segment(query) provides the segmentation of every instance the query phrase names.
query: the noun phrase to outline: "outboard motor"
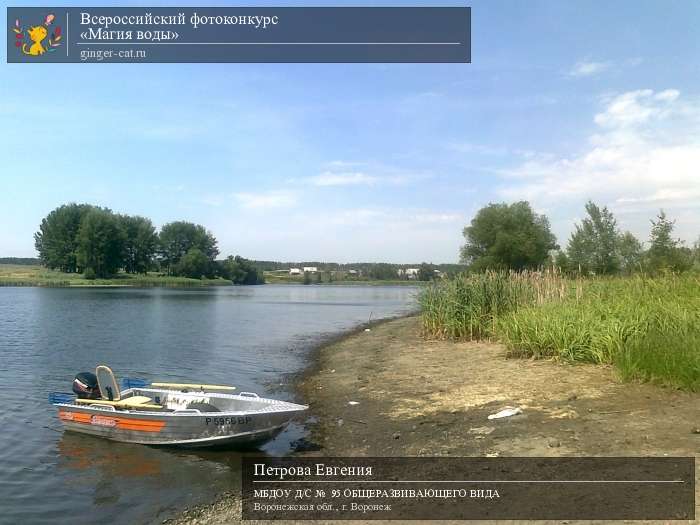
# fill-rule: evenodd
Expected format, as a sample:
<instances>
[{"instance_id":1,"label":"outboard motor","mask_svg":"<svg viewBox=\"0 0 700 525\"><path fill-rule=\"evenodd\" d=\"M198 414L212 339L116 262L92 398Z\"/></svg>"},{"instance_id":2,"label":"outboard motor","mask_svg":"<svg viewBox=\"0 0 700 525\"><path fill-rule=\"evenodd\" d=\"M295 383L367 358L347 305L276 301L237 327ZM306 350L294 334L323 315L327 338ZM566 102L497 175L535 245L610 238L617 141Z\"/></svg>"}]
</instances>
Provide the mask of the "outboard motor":
<instances>
[{"instance_id":1,"label":"outboard motor","mask_svg":"<svg viewBox=\"0 0 700 525\"><path fill-rule=\"evenodd\" d=\"M90 372L82 372L77 374L73 382L72 389L78 398L87 399L98 399L101 397L96 375Z\"/></svg>"}]
</instances>

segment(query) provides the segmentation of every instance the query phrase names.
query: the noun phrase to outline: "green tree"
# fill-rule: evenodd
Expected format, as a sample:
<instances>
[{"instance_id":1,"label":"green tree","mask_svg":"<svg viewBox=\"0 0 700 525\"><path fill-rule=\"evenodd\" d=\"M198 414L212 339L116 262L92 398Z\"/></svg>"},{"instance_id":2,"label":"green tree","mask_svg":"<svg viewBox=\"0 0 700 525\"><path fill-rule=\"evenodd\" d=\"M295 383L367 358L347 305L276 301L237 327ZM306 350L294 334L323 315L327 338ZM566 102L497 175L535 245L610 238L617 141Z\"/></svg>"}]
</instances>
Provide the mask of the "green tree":
<instances>
[{"instance_id":1,"label":"green tree","mask_svg":"<svg viewBox=\"0 0 700 525\"><path fill-rule=\"evenodd\" d=\"M76 254L77 248L77 237L81 222L85 214L94 207L89 205L71 203L59 207L50 212L42 221L38 232L34 233L35 246L42 264L51 269L58 269L64 272L73 273L78 271Z\"/></svg>"},{"instance_id":2,"label":"green tree","mask_svg":"<svg viewBox=\"0 0 700 525\"><path fill-rule=\"evenodd\" d=\"M191 278L196 278L209 277L213 276L212 267L212 263L205 253L198 248L192 246L180 259L175 266L175 272L177 275Z\"/></svg>"},{"instance_id":3,"label":"green tree","mask_svg":"<svg viewBox=\"0 0 700 525\"><path fill-rule=\"evenodd\" d=\"M652 225L650 237L650 245L649 252L650 256L668 256L678 246L680 241L671 237L675 226L675 221L668 219L664 211L661 209L656 221L652 220L650 221Z\"/></svg>"},{"instance_id":4,"label":"green tree","mask_svg":"<svg viewBox=\"0 0 700 525\"><path fill-rule=\"evenodd\" d=\"M575 230L569 241L567 252L571 268L585 273L610 274L618 272L620 268L620 263L617 248L619 234L616 221L612 213L605 207L601 208L589 200L585 206L588 217L575 226Z\"/></svg>"},{"instance_id":5,"label":"green tree","mask_svg":"<svg viewBox=\"0 0 700 525\"><path fill-rule=\"evenodd\" d=\"M197 248L212 263L219 253L215 237L202 226L184 221L175 221L163 226L159 235L159 248L163 266L167 268L169 274L179 275L178 264L181 258L192 248Z\"/></svg>"},{"instance_id":6,"label":"green tree","mask_svg":"<svg viewBox=\"0 0 700 525\"><path fill-rule=\"evenodd\" d=\"M566 250L566 254L568 261L569 271L576 272L583 274L587 274L593 271L594 263L594 259L593 255L594 245L593 238L577 226L576 230L570 237Z\"/></svg>"},{"instance_id":7,"label":"green tree","mask_svg":"<svg viewBox=\"0 0 700 525\"><path fill-rule=\"evenodd\" d=\"M650 246L647 252L647 260L648 268L653 272L662 272L666 271L681 272L689 269L692 265L692 251L682 246L682 241L672 236L675 226L675 221L668 218L663 210L660 210L656 221L651 220L652 225L649 242Z\"/></svg>"},{"instance_id":8,"label":"green tree","mask_svg":"<svg viewBox=\"0 0 700 525\"><path fill-rule=\"evenodd\" d=\"M432 264L423 263L419 266L417 278L420 281L430 281L435 279L436 275L435 268Z\"/></svg>"},{"instance_id":9,"label":"green tree","mask_svg":"<svg viewBox=\"0 0 700 525\"><path fill-rule=\"evenodd\" d=\"M397 268L393 265L388 263L375 263L377 264L372 264L369 270L368 275L370 279L385 280L393 280L398 278Z\"/></svg>"},{"instance_id":10,"label":"green tree","mask_svg":"<svg viewBox=\"0 0 700 525\"><path fill-rule=\"evenodd\" d=\"M94 276L100 278L107 277L117 272L124 262L123 255L125 236L115 215L109 209L93 208L83 216L77 237L76 261L77 267L83 270L87 276Z\"/></svg>"},{"instance_id":11,"label":"green tree","mask_svg":"<svg viewBox=\"0 0 700 525\"><path fill-rule=\"evenodd\" d=\"M256 268L250 261L239 256L229 256L226 260L220 263L220 274L223 278L231 280L235 284L243 284L248 285L263 284L265 281L263 271Z\"/></svg>"},{"instance_id":12,"label":"green tree","mask_svg":"<svg viewBox=\"0 0 700 525\"><path fill-rule=\"evenodd\" d=\"M570 261L565 251L559 250L554 257L553 263L560 271L565 273L570 271Z\"/></svg>"},{"instance_id":13,"label":"green tree","mask_svg":"<svg viewBox=\"0 0 700 525\"><path fill-rule=\"evenodd\" d=\"M618 251L622 270L627 274L630 274L641 269L643 254L643 249L642 244L633 234L626 230L618 239Z\"/></svg>"},{"instance_id":14,"label":"green tree","mask_svg":"<svg viewBox=\"0 0 700 525\"><path fill-rule=\"evenodd\" d=\"M550 250L557 248L556 240L550 229L549 221L546 216L535 214L529 203L525 201L510 203L490 204L479 211L463 232L466 242L460 253L462 262L469 264L472 271L497 268L520 270L540 267L546 260Z\"/></svg>"},{"instance_id":15,"label":"green tree","mask_svg":"<svg viewBox=\"0 0 700 525\"><path fill-rule=\"evenodd\" d=\"M127 273L145 273L151 268L158 244L158 238L155 228L150 219L138 216L119 215L119 219L122 229L125 234L124 257L124 268Z\"/></svg>"}]
</instances>

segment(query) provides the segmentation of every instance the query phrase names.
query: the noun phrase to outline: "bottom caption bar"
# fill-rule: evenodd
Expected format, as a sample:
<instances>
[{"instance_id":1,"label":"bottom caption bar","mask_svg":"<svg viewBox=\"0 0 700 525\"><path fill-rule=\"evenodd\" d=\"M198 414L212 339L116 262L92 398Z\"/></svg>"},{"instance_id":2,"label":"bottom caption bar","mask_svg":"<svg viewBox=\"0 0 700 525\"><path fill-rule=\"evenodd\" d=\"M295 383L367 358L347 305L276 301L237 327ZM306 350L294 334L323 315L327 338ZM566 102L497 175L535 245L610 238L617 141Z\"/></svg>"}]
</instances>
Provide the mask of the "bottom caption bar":
<instances>
[{"instance_id":1,"label":"bottom caption bar","mask_svg":"<svg viewBox=\"0 0 700 525\"><path fill-rule=\"evenodd\" d=\"M462 520L483 519L686 520L695 520L695 459L691 458L451 458L440 457L380 458L291 458L247 457L242 460L243 520L319 520L382 519L386 520L439 519Z\"/></svg>"}]
</instances>

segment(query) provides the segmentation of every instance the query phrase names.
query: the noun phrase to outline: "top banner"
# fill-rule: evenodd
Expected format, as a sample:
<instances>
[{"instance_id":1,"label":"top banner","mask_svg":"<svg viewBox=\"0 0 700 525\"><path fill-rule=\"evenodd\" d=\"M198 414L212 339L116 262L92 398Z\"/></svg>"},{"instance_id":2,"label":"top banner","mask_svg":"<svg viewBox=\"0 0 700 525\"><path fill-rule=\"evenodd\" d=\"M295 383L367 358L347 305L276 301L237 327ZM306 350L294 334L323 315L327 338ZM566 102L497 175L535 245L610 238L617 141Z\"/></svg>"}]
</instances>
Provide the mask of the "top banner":
<instances>
[{"instance_id":1,"label":"top banner","mask_svg":"<svg viewBox=\"0 0 700 525\"><path fill-rule=\"evenodd\" d=\"M469 63L471 59L471 12L469 7L140 7L55 7L7 7L7 62L32 64L51 63L263 63Z\"/></svg>"}]
</instances>

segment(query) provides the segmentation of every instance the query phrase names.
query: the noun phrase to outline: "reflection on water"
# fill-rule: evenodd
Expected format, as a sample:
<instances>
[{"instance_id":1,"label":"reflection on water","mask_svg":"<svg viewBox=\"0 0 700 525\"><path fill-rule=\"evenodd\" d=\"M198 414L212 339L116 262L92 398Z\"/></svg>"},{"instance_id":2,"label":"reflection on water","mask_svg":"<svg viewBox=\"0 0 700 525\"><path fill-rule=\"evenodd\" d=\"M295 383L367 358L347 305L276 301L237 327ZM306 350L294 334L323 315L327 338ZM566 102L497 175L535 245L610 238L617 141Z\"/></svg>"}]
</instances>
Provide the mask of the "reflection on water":
<instances>
[{"instance_id":1,"label":"reflection on water","mask_svg":"<svg viewBox=\"0 0 700 525\"><path fill-rule=\"evenodd\" d=\"M82 470L97 468L100 472L100 477L127 477L136 476L140 477L157 475L163 473L162 455L154 454L148 447L124 445L125 453L119 454L115 449L122 445L105 446L105 442L101 439L71 432L65 432L58 443L58 451L61 460L59 466L63 468Z\"/></svg>"},{"instance_id":2,"label":"reflection on water","mask_svg":"<svg viewBox=\"0 0 700 525\"><path fill-rule=\"evenodd\" d=\"M232 287L198 290L173 290L0 288L0 426L3 430L3 446L0 450L0 523L73 523L82 517L108 523L160 522L183 507L208 500L217 493L238 488L241 454L289 454L289 443L303 436L302 424L294 424L260 451L240 452L229 450L184 450L123 444L63 431L45 395L51 391L69 391L76 372L93 370L97 363L110 364L118 376L139 377L148 380L234 384L240 389L292 400L293 393L287 382L291 373L301 370L309 347L323 337L343 331L367 320L395 315L413 309L415 289L399 287L264 286L260 287Z\"/></svg>"},{"instance_id":3,"label":"reflection on water","mask_svg":"<svg viewBox=\"0 0 700 525\"><path fill-rule=\"evenodd\" d=\"M232 450L208 451L184 450L172 448L159 448L108 442L98 438L65 431L57 445L59 472L72 480L74 490L91 498L93 506L99 508L99 513L111 517L118 516L122 522L148 520L154 512L158 515L179 508L184 496L187 504L199 501L206 501L212 494L211 488L215 483L217 491L236 489L238 485L241 453ZM157 495L151 506L143 513L127 507L135 497L134 491ZM256 450L255 455L264 453Z\"/></svg>"}]
</instances>

